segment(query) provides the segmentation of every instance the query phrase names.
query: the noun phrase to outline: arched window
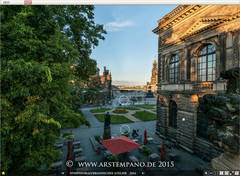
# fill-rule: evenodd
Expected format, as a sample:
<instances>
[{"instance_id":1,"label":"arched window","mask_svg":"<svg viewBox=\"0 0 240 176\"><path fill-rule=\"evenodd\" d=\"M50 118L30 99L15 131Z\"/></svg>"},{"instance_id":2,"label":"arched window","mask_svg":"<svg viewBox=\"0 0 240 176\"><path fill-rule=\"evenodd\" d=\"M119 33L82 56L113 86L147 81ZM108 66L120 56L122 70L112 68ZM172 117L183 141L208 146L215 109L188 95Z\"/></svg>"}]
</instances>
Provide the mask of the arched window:
<instances>
[{"instance_id":1,"label":"arched window","mask_svg":"<svg viewBox=\"0 0 240 176\"><path fill-rule=\"evenodd\" d=\"M170 61L169 77L169 82L172 83L177 83L179 79L179 59L178 55L173 55Z\"/></svg>"},{"instance_id":2,"label":"arched window","mask_svg":"<svg viewBox=\"0 0 240 176\"><path fill-rule=\"evenodd\" d=\"M169 107L169 126L175 128L177 128L177 105L175 101L170 100Z\"/></svg>"},{"instance_id":3,"label":"arched window","mask_svg":"<svg viewBox=\"0 0 240 176\"><path fill-rule=\"evenodd\" d=\"M200 52L199 54L198 69L198 81L215 81L216 75L216 51L215 47L211 44L207 44L209 45L204 46Z\"/></svg>"}]
</instances>

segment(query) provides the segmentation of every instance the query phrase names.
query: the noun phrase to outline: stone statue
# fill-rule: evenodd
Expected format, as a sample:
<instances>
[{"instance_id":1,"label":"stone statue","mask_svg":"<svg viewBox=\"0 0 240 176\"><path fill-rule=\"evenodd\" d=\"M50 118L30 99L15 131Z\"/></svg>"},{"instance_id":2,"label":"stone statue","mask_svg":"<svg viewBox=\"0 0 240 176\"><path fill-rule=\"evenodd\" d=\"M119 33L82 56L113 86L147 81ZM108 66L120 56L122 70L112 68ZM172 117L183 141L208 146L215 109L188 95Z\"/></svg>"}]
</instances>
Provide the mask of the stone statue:
<instances>
[{"instance_id":1,"label":"stone statue","mask_svg":"<svg viewBox=\"0 0 240 176\"><path fill-rule=\"evenodd\" d=\"M208 134L212 142L225 150L219 157L215 158L211 161L211 168L214 170L239 170L240 166L240 91L239 93L240 87L240 68L234 68L227 71L221 72L221 77L228 80L227 83L227 90L225 94L220 94L216 95L212 94L208 94L199 99L199 109L205 114L207 118L211 119L213 122L208 128Z\"/></svg>"},{"instance_id":2,"label":"stone statue","mask_svg":"<svg viewBox=\"0 0 240 176\"><path fill-rule=\"evenodd\" d=\"M104 124L104 132L103 137L104 141L106 139L111 139L111 131L110 127L111 119L109 112L108 111L105 117Z\"/></svg>"}]
</instances>

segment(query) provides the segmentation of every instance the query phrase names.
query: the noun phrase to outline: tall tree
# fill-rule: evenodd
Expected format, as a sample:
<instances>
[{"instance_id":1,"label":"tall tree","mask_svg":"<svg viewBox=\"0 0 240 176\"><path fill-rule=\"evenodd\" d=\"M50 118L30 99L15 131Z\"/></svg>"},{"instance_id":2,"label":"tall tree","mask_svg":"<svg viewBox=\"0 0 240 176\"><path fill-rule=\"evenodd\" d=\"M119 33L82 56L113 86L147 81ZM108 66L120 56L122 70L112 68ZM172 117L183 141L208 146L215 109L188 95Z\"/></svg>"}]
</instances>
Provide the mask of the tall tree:
<instances>
[{"instance_id":1,"label":"tall tree","mask_svg":"<svg viewBox=\"0 0 240 176\"><path fill-rule=\"evenodd\" d=\"M73 85L70 80L84 81L88 80L89 76L96 72L96 62L90 58L92 48L98 45L98 39L104 39L103 35L105 32L102 25L98 25L94 23L94 6L1 6L1 43L0 47L1 53L1 116L2 121L1 126L1 165L3 170L8 171L13 174L19 170L18 174L30 170L38 168L44 163L48 166L60 153L54 149L53 145L59 134L60 128L71 127L73 123L76 125L85 124L90 125L80 113L75 112L71 103L72 98L71 93ZM75 65L75 70L70 66Z\"/></svg>"}]
</instances>

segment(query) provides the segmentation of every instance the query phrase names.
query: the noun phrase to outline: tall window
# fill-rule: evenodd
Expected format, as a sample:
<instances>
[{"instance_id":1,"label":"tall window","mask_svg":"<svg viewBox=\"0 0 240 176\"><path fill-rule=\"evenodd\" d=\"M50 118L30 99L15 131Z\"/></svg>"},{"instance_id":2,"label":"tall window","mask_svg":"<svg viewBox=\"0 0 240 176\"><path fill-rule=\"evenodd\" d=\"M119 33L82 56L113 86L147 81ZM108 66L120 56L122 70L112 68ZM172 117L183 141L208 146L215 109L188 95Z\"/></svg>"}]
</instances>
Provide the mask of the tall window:
<instances>
[{"instance_id":1,"label":"tall window","mask_svg":"<svg viewBox=\"0 0 240 176\"><path fill-rule=\"evenodd\" d=\"M177 128L177 106L176 102L171 100L169 104L169 126L174 127L172 128Z\"/></svg>"},{"instance_id":2,"label":"tall window","mask_svg":"<svg viewBox=\"0 0 240 176\"><path fill-rule=\"evenodd\" d=\"M173 55L170 62L169 78L169 82L172 83L177 83L179 78L179 59L178 55Z\"/></svg>"},{"instance_id":3,"label":"tall window","mask_svg":"<svg viewBox=\"0 0 240 176\"><path fill-rule=\"evenodd\" d=\"M216 50L214 46L210 44L209 44L205 46L204 47L200 52L199 54L198 69L198 81L215 81L216 69Z\"/></svg>"}]
</instances>

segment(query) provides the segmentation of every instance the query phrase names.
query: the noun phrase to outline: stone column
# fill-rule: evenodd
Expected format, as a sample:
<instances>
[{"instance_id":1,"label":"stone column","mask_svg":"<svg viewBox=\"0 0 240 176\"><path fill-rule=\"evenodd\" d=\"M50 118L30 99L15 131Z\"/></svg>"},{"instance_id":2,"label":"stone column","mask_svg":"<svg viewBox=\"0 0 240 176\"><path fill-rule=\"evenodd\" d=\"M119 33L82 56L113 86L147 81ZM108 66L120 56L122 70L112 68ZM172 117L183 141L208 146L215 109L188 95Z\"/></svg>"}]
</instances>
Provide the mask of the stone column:
<instances>
[{"instance_id":1,"label":"stone column","mask_svg":"<svg viewBox=\"0 0 240 176\"><path fill-rule=\"evenodd\" d=\"M237 31L233 32L234 39L233 42L233 53L232 51L233 55L233 63L234 67L239 67L240 65L240 31Z\"/></svg>"},{"instance_id":2,"label":"stone column","mask_svg":"<svg viewBox=\"0 0 240 176\"><path fill-rule=\"evenodd\" d=\"M226 63L226 42L227 36L226 32L224 32L220 34L218 38L219 42L220 46L219 44L219 49L217 48L215 49L219 50L220 54L220 56L219 61L221 61L216 63L218 63L217 68L219 68L219 69L218 73L220 73L220 72L225 70L226 68L225 69ZM215 74L218 75L219 75L219 74Z\"/></svg>"},{"instance_id":3,"label":"stone column","mask_svg":"<svg viewBox=\"0 0 240 176\"><path fill-rule=\"evenodd\" d=\"M111 139L111 130L110 125L109 127L105 127L104 130L103 138L104 140L109 139Z\"/></svg>"},{"instance_id":4,"label":"stone column","mask_svg":"<svg viewBox=\"0 0 240 176\"><path fill-rule=\"evenodd\" d=\"M104 132L103 137L104 141L106 139L111 139L111 130L110 126L111 122L111 118L109 112L107 112L104 123Z\"/></svg>"},{"instance_id":5,"label":"stone column","mask_svg":"<svg viewBox=\"0 0 240 176\"><path fill-rule=\"evenodd\" d=\"M185 49L185 59L187 63L186 64L186 68L185 66L186 70L186 75L185 73L186 77L186 80L189 81L191 80L191 76L190 78L191 74L191 62L190 49L186 48Z\"/></svg>"}]
</instances>

